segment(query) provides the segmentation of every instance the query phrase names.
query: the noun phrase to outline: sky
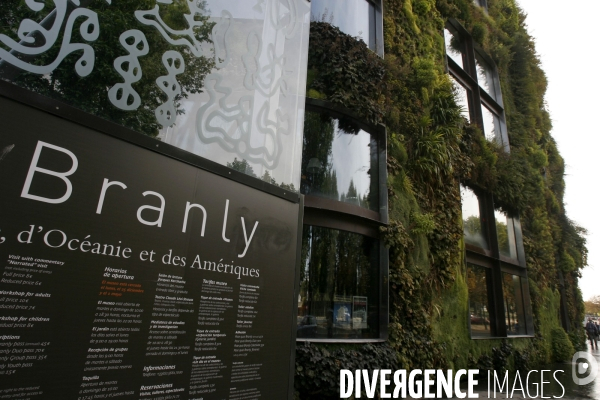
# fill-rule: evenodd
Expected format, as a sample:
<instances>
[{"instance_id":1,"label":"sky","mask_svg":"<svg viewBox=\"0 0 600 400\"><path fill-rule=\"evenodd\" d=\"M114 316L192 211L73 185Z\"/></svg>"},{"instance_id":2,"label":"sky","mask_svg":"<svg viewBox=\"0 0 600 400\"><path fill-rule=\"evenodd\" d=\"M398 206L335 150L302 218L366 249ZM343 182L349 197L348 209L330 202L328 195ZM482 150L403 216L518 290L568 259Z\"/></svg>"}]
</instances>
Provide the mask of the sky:
<instances>
[{"instance_id":1,"label":"sky","mask_svg":"<svg viewBox=\"0 0 600 400\"><path fill-rule=\"evenodd\" d=\"M581 0L572 4L557 0L516 0L527 16L526 23L530 35L535 38L536 49L549 82L545 100L553 123L552 135L566 164L565 178L566 184L565 202L568 217L588 230L587 241L589 266L584 269L579 283L585 300L600 294L600 217L596 197L600 192L597 186L600 180L600 126L595 120L600 114L595 96L600 94L600 79L594 78L600 59L597 42L597 28L600 0Z\"/></svg>"}]
</instances>

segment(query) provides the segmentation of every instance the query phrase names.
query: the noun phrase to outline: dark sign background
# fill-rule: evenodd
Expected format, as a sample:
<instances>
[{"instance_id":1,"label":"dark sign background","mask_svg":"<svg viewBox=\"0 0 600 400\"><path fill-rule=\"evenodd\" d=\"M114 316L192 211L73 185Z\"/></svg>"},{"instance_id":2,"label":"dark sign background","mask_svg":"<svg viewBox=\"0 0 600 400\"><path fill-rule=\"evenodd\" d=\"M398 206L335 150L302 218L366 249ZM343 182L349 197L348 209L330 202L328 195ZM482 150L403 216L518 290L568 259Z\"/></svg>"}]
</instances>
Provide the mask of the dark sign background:
<instances>
[{"instance_id":1,"label":"dark sign background","mask_svg":"<svg viewBox=\"0 0 600 400\"><path fill-rule=\"evenodd\" d=\"M0 239L0 394L6 398L61 399L122 398L179 399L286 399L290 385L290 358L293 353L295 318L294 284L297 252L299 205L123 141L0 97ZM52 204L20 196L39 140L69 150L77 156L78 168L68 179L72 184L72 195L64 203ZM36 171L29 193L48 198L60 198L67 189L63 179ZM72 167L72 160L66 153L43 147L37 167L64 173ZM142 195L149 190L163 196L165 204L161 227L142 224L137 215L140 206L161 207L161 200L154 194ZM189 212L186 233L182 232L187 202L202 205L206 211L206 228L202 237L202 211L196 207ZM107 189L101 214L96 213L104 179L122 182L127 188L114 185ZM120 249L121 256L93 253L97 243ZM145 208L140 216L147 221L158 221L159 211ZM244 257L239 257L257 221L258 225ZM201 269L214 262L223 272ZM227 222L223 228L227 200L229 200Z\"/></svg>"}]
</instances>

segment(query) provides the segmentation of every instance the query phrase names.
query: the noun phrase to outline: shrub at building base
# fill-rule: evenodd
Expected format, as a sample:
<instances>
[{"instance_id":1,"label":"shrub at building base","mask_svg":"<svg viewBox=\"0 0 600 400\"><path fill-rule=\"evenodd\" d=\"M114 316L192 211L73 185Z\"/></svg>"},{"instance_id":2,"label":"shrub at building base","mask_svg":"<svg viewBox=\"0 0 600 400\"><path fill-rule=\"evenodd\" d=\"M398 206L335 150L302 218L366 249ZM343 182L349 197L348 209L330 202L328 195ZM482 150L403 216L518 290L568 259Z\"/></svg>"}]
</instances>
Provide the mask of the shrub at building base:
<instances>
[{"instance_id":1,"label":"shrub at building base","mask_svg":"<svg viewBox=\"0 0 600 400\"><path fill-rule=\"evenodd\" d=\"M567 334L562 327L554 327L551 332L552 356L552 360L555 362L562 362L570 360L575 352L574 348Z\"/></svg>"}]
</instances>

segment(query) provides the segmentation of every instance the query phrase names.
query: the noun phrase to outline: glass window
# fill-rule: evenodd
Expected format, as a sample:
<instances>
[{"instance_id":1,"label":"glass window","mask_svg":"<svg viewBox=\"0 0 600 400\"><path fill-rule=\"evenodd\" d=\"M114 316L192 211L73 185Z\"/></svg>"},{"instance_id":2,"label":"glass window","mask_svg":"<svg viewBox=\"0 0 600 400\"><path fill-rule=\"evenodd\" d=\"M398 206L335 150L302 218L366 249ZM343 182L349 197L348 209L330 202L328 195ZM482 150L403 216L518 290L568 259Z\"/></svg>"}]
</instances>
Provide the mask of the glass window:
<instances>
[{"instance_id":1,"label":"glass window","mask_svg":"<svg viewBox=\"0 0 600 400\"><path fill-rule=\"evenodd\" d=\"M447 29L445 29L444 32L446 52L446 55L456 62L460 68L464 68L463 65L462 53L460 41Z\"/></svg>"},{"instance_id":2,"label":"glass window","mask_svg":"<svg viewBox=\"0 0 600 400\"><path fill-rule=\"evenodd\" d=\"M303 234L300 286L300 296L298 306L297 329L297 338L305 338L362 339L379 337L379 292L380 269L379 256L379 241L359 234L338 230L306 225Z\"/></svg>"},{"instance_id":3,"label":"glass window","mask_svg":"<svg viewBox=\"0 0 600 400\"><path fill-rule=\"evenodd\" d=\"M468 90L459 83L451 76L451 80L456 93L455 99L457 103L461 108L461 114L470 122L470 111L468 99Z\"/></svg>"},{"instance_id":4,"label":"glass window","mask_svg":"<svg viewBox=\"0 0 600 400\"><path fill-rule=\"evenodd\" d=\"M377 51L376 34L376 14L375 5L371 2L367 0L311 0L311 21L327 22L337 27L343 32L355 37L359 38L366 43L371 50Z\"/></svg>"},{"instance_id":5,"label":"glass window","mask_svg":"<svg viewBox=\"0 0 600 400\"><path fill-rule=\"evenodd\" d=\"M508 217L505 213L495 209L495 222L498 239L499 251L500 255L514 259L518 259L517 252L513 218Z\"/></svg>"},{"instance_id":6,"label":"glass window","mask_svg":"<svg viewBox=\"0 0 600 400\"><path fill-rule=\"evenodd\" d=\"M503 287L504 303L506 322L507 335L526 335L527 331L525 317L524 306L521 277L503 272Z\"/></svg>"},{"instance_id":7,"label":"glass window","mask_svg":"<svg viewBox=\"0 0 600 400\"><path fill-rule=\"evenodd\" d=\"M373 136L345 119L338 119L323 113L307 111L305 116L304 133L304 142L302 162L301 190L303 194L329 198L335 200L345 202L376 211L379 211L378 186L378 159L377 142Z\"/></svg>"},{"instance_id":8,"label":"glass window","mask_svg":"<svg viewBox=\"0 0 600 400\"><path fill-rule=\"evenodd\" d=\"M507 335L532 335L531 310L523 309L524 299L529 301L529 293L521 288L522 279L526 279L525 260L518 257L517 244L522 251L519 232L521 228L516 220L493 208L493 193L479 192L479 197L468 188L461 186L462 210L466 256L468 268L467 273L470 302L470 323L472 336L504 336L505 326ZM496 144L505 151L510 151L497 72L489 57L479 50L467 30L451 19L444 32L447 56L455 61L448 63L449 73L455 88L455 100L463 109L463 114L480 117L482 121L476 121L488 141ZM523 277L502 274L502 263L516 272L522 267ZM475 4L487 10L487 0L474 0ZM473 265L469 262L483 263L486 268ZM504 302L505 313L501 312L500 302ZM493 327L493 334L490 333L490 319ZM530 325L526 327L525 314ZM461 49L475 49L475 51L466 51ZM457 40L460 32L460 42Z\"/></svg>"},{"instance_id":9,"label":"glass window","mask_svg":"<svg viewBox=\"0 0 600 400\"><path fill-rule=\"evenodd\" d=\"M484 222L480 214L480 210L479 199L471 189L461 186L461 191L462 211L463 221L464 237L465 243L485 249L489 249L488 248L485 232Z\"/></svg>"},{"instance_id":10,"label":"glass window","mask_svg":"<svg viewBox=\"0 0 600 400\"><path fill-rule=\"evenodd\" d=\"M474 337L491 336L490 316L489 315L490 304L488 294L489 269L476 265L467 263L467 281L469 297L469 306L471 335Z\"/></svg>"},{"instance_id":11,"label":"glass window","mask_svg":"<svg viewBox=\"0 0 600 400\"><path fill-rule=\"evenodd\" d=\"M477 77L479 85L493 98L496 99L497 93L494 77L495 76L492 69L487 62L484 61L482 57L478 54L476 54L475 63L476 65Z\"/></svg>"},{"instance_id":12,"label":"glass window","mask_svg":"<svg viewBox=\"0 0 600 400\"><path fill-rule=\"evenodd\" d=\"M499 117L491 111L486 107L482 105L483 128L486 139L491 142L495 142L499 145L503 144L502 136Z\"/></svg>"}]
</instances>

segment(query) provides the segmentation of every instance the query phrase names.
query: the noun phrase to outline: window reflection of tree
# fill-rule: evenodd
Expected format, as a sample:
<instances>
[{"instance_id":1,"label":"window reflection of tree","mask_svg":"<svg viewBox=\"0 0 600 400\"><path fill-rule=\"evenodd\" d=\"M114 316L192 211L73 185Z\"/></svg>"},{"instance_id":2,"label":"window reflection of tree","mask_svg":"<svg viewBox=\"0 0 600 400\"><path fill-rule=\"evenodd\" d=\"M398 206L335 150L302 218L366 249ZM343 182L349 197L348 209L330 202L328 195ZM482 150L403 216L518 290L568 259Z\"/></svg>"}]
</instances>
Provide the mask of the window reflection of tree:
<instances>
[{"instance_id":1,"label":"window reflection of tree","mask_svg":"<svg viewBox=\"0 0 600 400\"><path fill-rule=\"evenodd\" d=\"M305 118L304 127L302 163L301 192L305 194L312 194L332 198L338 201L337 178L331 161L332 147L335 131L335 120L328 116L311 112L307 112Z\"/></svg>"},{"instance_id":2,"label":"window reflection of tree","mask_svg":"<svg viewBox=\"0 0 600 400\"><path fill-rule=\"evenodd\" d=\"M376 170L372 172L373 166L377 167L378 157L376 140L350 120L343 118L336 119L326 114L307 111L305 116L303 144L301 187L301 193L311 195L333 199L367 208L377 204L378 183ZM339 171L345 175L351 177L347 191L340 194L338 190L338 176L333 164L333 144L337 137L348 138L350 143L358 134L367 135L371 138L369 145L370 151L370 165L363 165L355 171ZM369 178L369 190L365 193L360 193L354 181L356 174L365 171ZM347 157L356 156L349 151Z\"/></svg>"},{"instance_id":3,"label":"window reflection of tree","mask_svg":"<svg viewBox=\"0 0 600 400\"><path fill-rule=\"evenodd\" d=\"M483 234L482 225L481 220L479 216L472 215L465 220L463 220L464 239L466 243L474 245L483 248L487 248Z\"/></svg>"},{"instance_id":4,"label":"window reflection of tree","mask_svg":"<svg viewBox=\"0 0 600 400\"><path fill-rule=\"evenodd\" d=\"M504 273L503 291L505 303L506 320L507 332L510 334L526 334L526 329L524 321L524 308L521 290L521 278L518 276Z\"/></svg>"},{"instance_id":5,"label":"window reflection of tree","mask_svg":"<svg viewBox=\"0 0 600 400\"><path fill-rule=\"evenodd\" d=\"M471 328L474 333L478 331L488 331L489 327L488 300L488 295L486 275L486 271L484 268L469 264L467 270L467 280L471 318Z\"/></svg>"},{"instance_id":6,"label":"window reflection of tree","mask_svg":"<svg viewBox=\"0 0 600 400\"><path fill-rule=\"evenodd\" d=\"M370 257L372 242L359 234L325 228L306 226L303 233L302 263L305 267L301 273L301 290L305 297L304 309L307 314L325 318L325 326L321 327L327 337L354 335L359 337L361 332L353 332L349 329L336 326L336 322L333 314L336 301L343 298L350 299L354 296L363 296L372 298L377 289L375 279L375 274L371 272L373 266ZM372 317L368 316L368 324L372 326Z\"/></svg>"},{"instance_id":7,"label":"window reflection of tree","mask_svg":"<svg viewBox=\"0 0 600 400\"><path fill-rule=\"evenodd\" d=\"M498 242L499 250L501 254L505 254L509 255L511 254L510 249L510 245L508 235L508 228L507 224L501 221L496 220L496 226Z\"/></svg>"}]
</instances>

